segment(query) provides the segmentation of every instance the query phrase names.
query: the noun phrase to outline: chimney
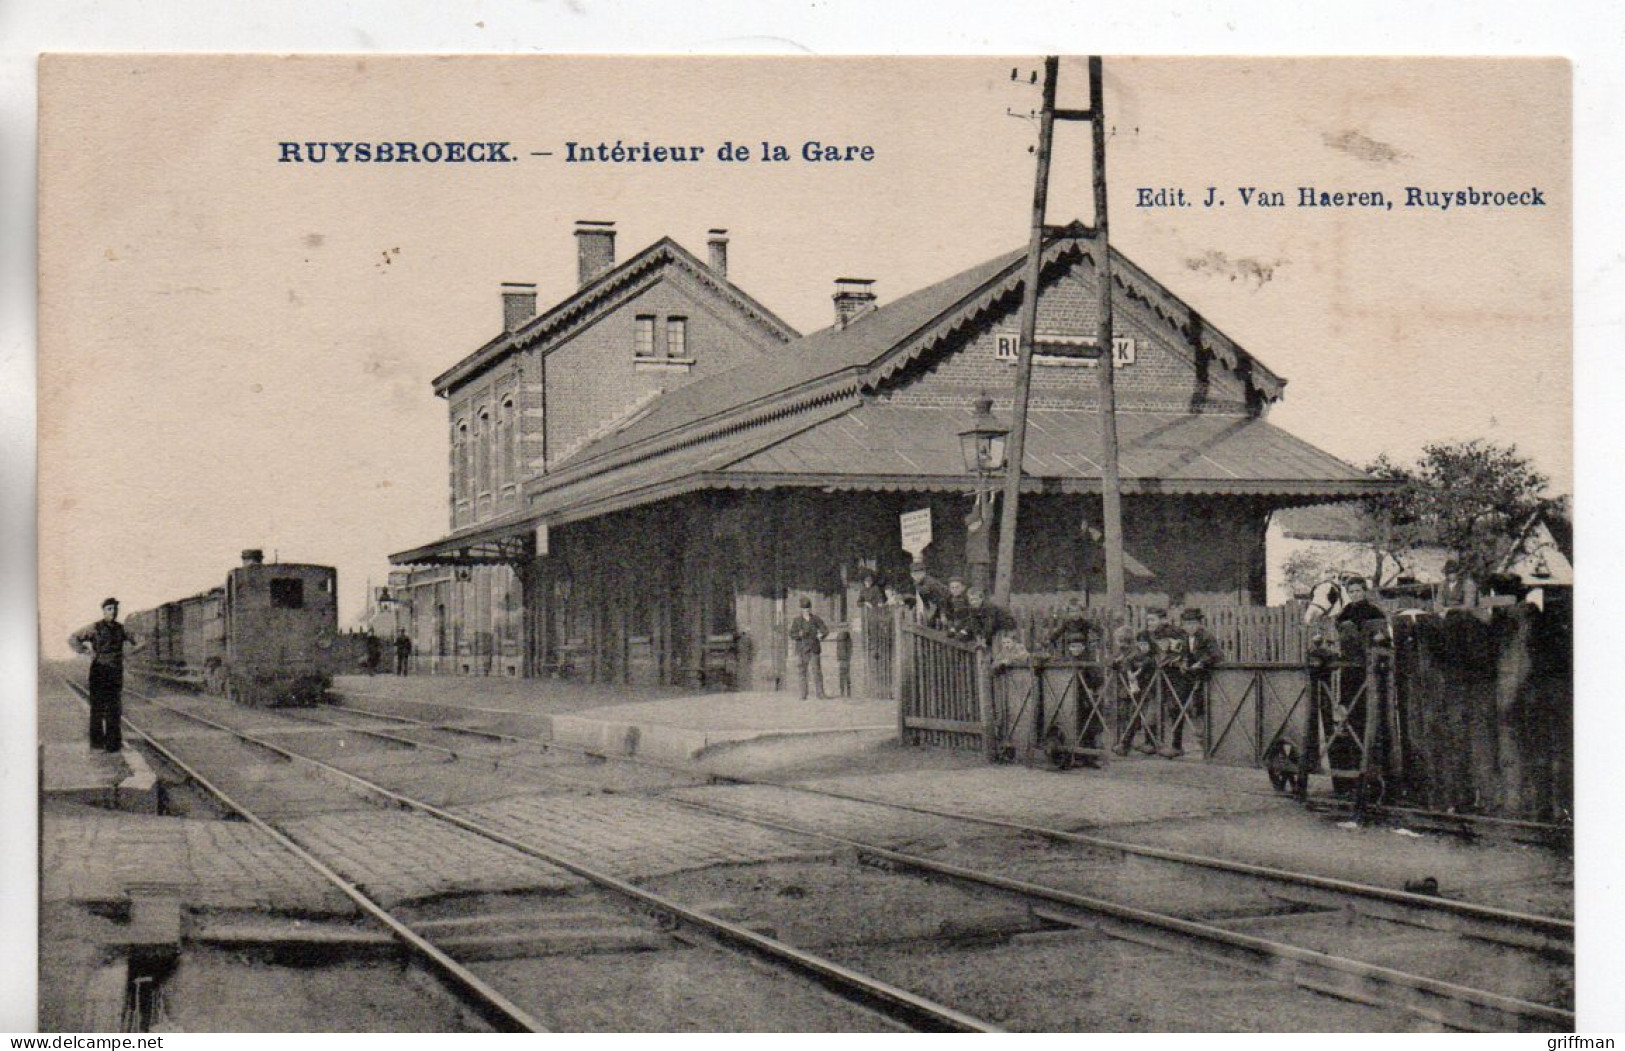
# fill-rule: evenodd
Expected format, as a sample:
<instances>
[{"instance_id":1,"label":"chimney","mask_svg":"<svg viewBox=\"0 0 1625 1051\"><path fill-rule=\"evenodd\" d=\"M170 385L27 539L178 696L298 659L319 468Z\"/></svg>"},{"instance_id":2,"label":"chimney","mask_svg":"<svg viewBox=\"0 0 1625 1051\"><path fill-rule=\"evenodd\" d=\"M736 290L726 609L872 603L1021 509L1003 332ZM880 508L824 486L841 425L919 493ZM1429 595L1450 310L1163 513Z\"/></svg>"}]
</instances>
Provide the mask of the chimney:
<instances>
[{"instance_id":1,"label":"chimney","mask_svg":"<svg viewBox=\"0 0 1625 1051\"><path fill-rule=\"evenodd\" d=\"M873 279L843 278L836 278L833 298L836 312L836 329L844 329L860 317L876 308L876 296L872 290Z\"/></svg>"},{"instance_id":2,"label":"chimney","mask_svg":"<svg viewBox=\"0 0 1625 1051\"><path fill-rule=\"evenodd\" d=\"M263 550L259 549L246 549L241 552L242 562L244 566L257 565L263 564L264 560Z\"/></svg>"},{"instance_id":3,"label":"chimney","mask_svg":"<svg viewBox=\"0 0 1625 1051\"><path fill-rule=\"evenodd\" d=\"M578 268L579 284L583 286L615 265L614 239L615 239L614 221L577 220L575 232L578 246Z\"/></svg>"},{"instance_id":4,"label":"chimney","mask_svg":"<svg viewBox=\"0 0 1625 1051\"><path fill-rule=\"evenodd\" d=\"M515 331L528 321L536 316L537 288L535 283L504 282L501 287L503 307L504 330L508 332Z\"/></svg>"},{"instance_id":5,"label":"chimney","mask_svg":"<svg viewBox=\"0 0 1625 1051\"><path fill-rule=\"evenodd\" d=\"M708 231L709 261L710 268L718 277L727 278L727 257L728 239L726 229L716 228Z\"/></svg>"}]
</instances>

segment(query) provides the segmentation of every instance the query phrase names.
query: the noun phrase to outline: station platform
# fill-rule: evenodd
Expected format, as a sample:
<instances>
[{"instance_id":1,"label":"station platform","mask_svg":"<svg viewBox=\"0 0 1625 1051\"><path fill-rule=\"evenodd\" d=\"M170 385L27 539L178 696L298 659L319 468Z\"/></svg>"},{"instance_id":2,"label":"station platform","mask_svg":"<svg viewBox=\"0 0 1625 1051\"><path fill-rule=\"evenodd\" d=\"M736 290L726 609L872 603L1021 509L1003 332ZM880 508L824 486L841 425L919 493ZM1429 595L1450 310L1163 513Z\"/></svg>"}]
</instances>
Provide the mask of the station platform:
<instances>
[{"instance_id":1,"label":"station platform","mask_svg":"<svg viewBox=\"0 0 1625 1051\"><path fill-rule=\"evenodd\" d=\"M602 751L607 754L650 757L666 760L698 759L726 747L762 741L815 736L837 736L858 742L879 735L896 735L896 704L888 700L854 699L802 700L786 693L732 692L619 705L553 717L553 737L560 743Z\"/></svg>"},{"instance_id":2,"label":"station platform","mask_svg":"<svg viewBox=\"0 0 1625 1051\"><path fill-rule=\"evenodd\" d=\"M334 681L333 693L360 701L368 697L472 709L507 720L517 730L524 724L562 744L617 756L639 756L667 761L686 761L750 743L819 737L862 743L896 734L896 705L893 701L859 698L801 699L788 692L702 692L669 687L627 687L543 679L453 676L376 676L343 676Z\"/></svg>"},{"instance_id":3,"label":"station platform","mask_svg":"<svg viewBox=\"0 0 1625 1051\"><path fill-rule=\"evenodd\" d=\"M60 800L140 813L157 814L160 806L159 781L141 753L127 746L116 754L88 747L88 706L62 680L83 682L89 662L53 665L41 669L40 684L41 696L39 731L41 790L43 800ZM56 703L46 703L48 692Z\"/></svg>"}]
</instances>

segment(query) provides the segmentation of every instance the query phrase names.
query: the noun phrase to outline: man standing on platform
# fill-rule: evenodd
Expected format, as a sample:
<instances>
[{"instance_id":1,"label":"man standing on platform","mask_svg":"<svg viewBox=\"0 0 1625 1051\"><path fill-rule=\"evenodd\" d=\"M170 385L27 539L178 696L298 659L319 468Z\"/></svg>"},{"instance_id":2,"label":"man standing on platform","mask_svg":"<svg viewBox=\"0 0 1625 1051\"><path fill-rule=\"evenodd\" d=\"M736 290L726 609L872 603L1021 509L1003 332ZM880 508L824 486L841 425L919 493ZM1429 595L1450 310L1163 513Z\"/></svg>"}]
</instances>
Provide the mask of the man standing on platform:
<instances>
[{"instance_id":1,"label":"man standing on platform","mask_svg":"<svg viewBox=\"0 0 1625 1051\"><path fill-rule=\"evenodd\" d=\"M365 636L365 666L367 675L372 676L377 674L382 657L382 643L373 630L369 627Z\"/></svg>"},{"instance_id":2,"label":"man standing on platform","mask_svg":"<svg viewBox=\"0 0 1625 1051\"><path fill-rule=\"evenodd\" d=\"M396 662L395 673L401 676L409 675L410 669L410 662L413 646L412 642L405 629L401 627L398 631L394 644Z\"/></svg>"},{"instance_id":3,"label":"man standing on platform","mask_svg":"<svg viewBox=\"0 0 1625 1051\"><path fill-rule=\"evenodd\" d=\"M90 703L89 743L90 749L116 753L122 750L121 711L123 664L126 646L138 651L142 644L117 621L119 602L110 596L102 605L103 619L71 635L68 644L77 653L93 655L88 680Z\"/></svg>"},{"instance_id":4,"label":"man standing on platform","mask_svg":"<svg viewBox=\"0 0 1625 1051\"><path fill-rule=\"evenodd\" d=\"M800 614L791 621L788 633L796 654L801 699L808 699L809 668L817 699L826 699L821 662L821 642L828 632L827 626L811 609L811 600L805 597L800 600Z\"/></svg>"}]
</instances>

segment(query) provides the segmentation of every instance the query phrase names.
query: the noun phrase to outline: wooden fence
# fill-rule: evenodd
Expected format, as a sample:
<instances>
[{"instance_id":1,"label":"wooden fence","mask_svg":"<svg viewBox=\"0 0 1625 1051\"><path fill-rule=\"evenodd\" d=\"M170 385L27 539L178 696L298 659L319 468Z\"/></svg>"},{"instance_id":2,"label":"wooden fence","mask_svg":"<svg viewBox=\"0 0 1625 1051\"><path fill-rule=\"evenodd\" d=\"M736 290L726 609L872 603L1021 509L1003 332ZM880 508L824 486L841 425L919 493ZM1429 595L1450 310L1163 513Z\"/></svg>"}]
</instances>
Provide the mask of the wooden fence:
<instances>
[{"instance_id":1,"label":"wooden fence","mask_svg":"<svg viewBox=\"0 0 1625 1051\"><path fill-rule=\"evenodd\" d=\"M1196 607L1203 609L1207 628L1217 639L1229 664L1303 664L1313 630L1303 624L1305 605L1295 601L1279 606L1265 607L1232 605ZM1051 640L1073 612L1063 607L1049 606L1024 606L1012 611L1018 626L1016 634L1023 646L1031 653L1054 652ZM1127 624L1134 633L1145 630L1148 607L1131 606L1126 609ZM1102 607L1086 607L1084 616L1099 629L1107 611Z\"/></svg>"},{"instance_id":2,"label":"wooden fence","mask_svg":"<svg viewBox=\"0 0 1625 1051\"><path fill-rule=\"evenodd\" d=\"M1389 796L1432 809L1455 809L1535 821L1567 821L1573 808L1573 743L1572 616L1569 607L1550 607L1544 612L1520 606L1492 609L1487 616L1464 611L1395 620L1394 702L1397 713L1397 776Z\"/></svg>"},{"instance_id":3,"label":"wooden fence","mask_svg":"<svg viewBox=\"0 0 1625 1051\"><path fill-rule=\"evenodd\" d=\"M863 662L865 670L863 681L868 684L867 695L876 698L890 698L895 696L895 666L897 647L897 627L904 612L899 607L881 606L862 606L860 610L860 631L857 638L862 651L854 656L855 662Z\"/></svg>"},{"instance_id":4,"label":"wooden fence","mask_svg":"<svg viewBox=\"0 0 1625 1051\"><path fill-rule=\"evenodd\" d=\"M1185 747L1199 748L1208 762L1247 766L1264 765L1277 742L1288 741L1308 757L1315 773L1380 776L1386 801L1541 821L1566 821L1572 809L1572 618L1565 607L1540 611L1524 605L1391 617L1393 647L1329 663L1310 654L1300 606L1269 608L1209 608L1206 621L1227 656L1192 697L1159 677L1130 686L1124 670L1044 655L1065 611L1021 611L1017 632L1036 656L993 662L988 652L890 613L888 640L903 743L985 749L989 755L1025 759L1052 755L1057 746L1104 762L1110 745L1132 746L1138 738L1164 747L1181 706L1186 720ZM1144 625L1144 610L1132 610L1129 624Z\"/></svg>"},{"instance_id":5,"label":"wooden fence","mask_svg":"<svg viewBox=\"0 0 1625 1051\"><path fill-rule=\"evenodd\" d=\"M931 745L941 747L991 749L993 741L992 710L989 681L990 668L987 650L897 616L898 659L895 666L900 742L906 745Z\"/></svg>"}]
</instances>

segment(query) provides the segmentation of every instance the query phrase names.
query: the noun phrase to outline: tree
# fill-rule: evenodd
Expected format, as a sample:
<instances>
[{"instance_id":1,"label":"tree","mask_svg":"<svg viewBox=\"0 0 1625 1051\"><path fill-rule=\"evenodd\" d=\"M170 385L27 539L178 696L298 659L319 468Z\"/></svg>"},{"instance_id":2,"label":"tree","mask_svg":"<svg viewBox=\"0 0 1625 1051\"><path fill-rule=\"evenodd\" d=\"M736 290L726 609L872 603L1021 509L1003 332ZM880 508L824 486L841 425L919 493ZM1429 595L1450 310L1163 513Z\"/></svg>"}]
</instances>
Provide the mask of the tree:
<instances>
[{"instance_id":1,"label":"tree","mask_svg":"<svg viewBox=\"0 0 1625 1051\"><path fill-rule=\"evenodd\" d=\"M1370 529L1367 541L1374 558L1370 578L1377 587L1388 578L1387 565L1393 562L1395 578L1405 571L1407 555L1419 545L1436 540L1424 514L1421 497L1424 484L1416 470L1397 464L1384 452L1364 468L1372 477L1400 483L1397 489L1367 498L1363 503Z\"/></svg>"},{"instance_id":2,"label":"tree","mask_svg":"<svg viewBox=\"0 0 1625 1051\"><path fill-rule=\"evenodd\" d=\"M1429 444L1401 490L1375 498L1401 537L1409 530L1426 530L1436 542L1450 551L1464 577L1483 583L1512 550L1530 517L1557 507L1559 502L1546 495L1549 479L1513 446L1502 446L1478 438L1463 442Z\"/></svg>"}]
</instances>

